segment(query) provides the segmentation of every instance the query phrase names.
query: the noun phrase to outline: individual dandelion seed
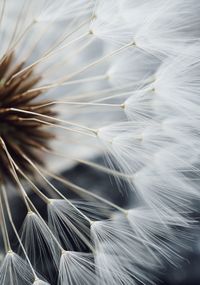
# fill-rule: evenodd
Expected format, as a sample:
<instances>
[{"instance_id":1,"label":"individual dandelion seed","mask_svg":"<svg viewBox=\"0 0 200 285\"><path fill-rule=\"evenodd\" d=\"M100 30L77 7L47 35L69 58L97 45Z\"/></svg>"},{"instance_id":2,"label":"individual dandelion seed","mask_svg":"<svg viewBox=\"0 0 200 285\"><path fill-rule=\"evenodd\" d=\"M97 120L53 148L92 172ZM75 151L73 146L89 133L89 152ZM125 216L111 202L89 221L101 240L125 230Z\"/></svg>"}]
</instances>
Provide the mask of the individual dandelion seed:
<instances>
[{"instance_id":1,"label":"individual dandelion seed","mask_svg":"<svg viewBox=\"0 0 200 285\"><path fill-rule=\"evenodd\" d=\"M2 285L15 284L20 285L35 284L106 285L155 284L155 273L166 261L175 265L181 260L181 253L186 248L185 231L189 235L192 222L189 215L193 210L193 199L199 199L198 186L188 175L188 171L198 175L197 165L199 154L199 120L198 105L199 83L199 37L198 32L200 4L192 0L193 5L183 4L179 0L174 3L168 0L163 3L159 1L94 0L30 0L1 0L0 5L0 113L0 225L4 256L0 270L0 281ZM78 177L63 178L60 173L67 168L78 163L101 173L108 174L116 180L116 186L110 187L101 193L96 193L97 183L92 176L88 176L89 186L85 187ZM105 154L106 163L95 162L94 157ZM115 201L116 192L123 201L125 192L128 203ZM14 216L21 216L20 231ZM24 212L17 202L19 197L22 201Z\"/></svg>"}]
</instances>

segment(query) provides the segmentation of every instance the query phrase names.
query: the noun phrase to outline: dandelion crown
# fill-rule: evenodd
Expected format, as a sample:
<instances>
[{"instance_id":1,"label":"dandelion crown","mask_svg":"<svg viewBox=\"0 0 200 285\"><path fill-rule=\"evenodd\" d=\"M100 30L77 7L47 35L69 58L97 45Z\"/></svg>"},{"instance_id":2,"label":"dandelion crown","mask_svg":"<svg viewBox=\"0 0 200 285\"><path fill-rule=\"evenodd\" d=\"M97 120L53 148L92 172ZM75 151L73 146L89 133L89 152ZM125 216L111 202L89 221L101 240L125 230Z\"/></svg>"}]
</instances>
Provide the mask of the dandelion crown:
<instances>
[{"instance_id":1,"label":"dandelion crown","mask_svg":"<svg viewBox=\"0 0 200 285\"><path fill-rule=\"evenodd\" d=\"M39 82L40 78L39 76L35 76L31 67L24 71L23 70L23 63L15 64L13 70L11 69L9 74L9 67L12 66L14 54L7 53L1 60L1 81L2 83L0 92L1 94L1 105L0 109L1 117L0 127L1 139L1 161L0 165L1 171L0 177L1 183L6 183L7 179L11 181L13 180L12 173L12 162L10 161L11 157L19 166L24 171L32 172L23 155L31 156L34 162L41 164L42 162L38 154L34 153L34 148L41 150L46 147L50 138L52 138L52 134L42 129L42 127L45 123L38 121L34 121L34 116L29 114L28 111L33 111L48 116L54 115L48 106L47 107L43 106L46 102L32 103L33 99L41 95L41 91L33 89L34 85ZM21 113L16 109L20 109L28 112ZM10 158L8 154L9 152L11 156Z\"/></svg>"},{"instance_id":2,"label":"dandelion crown","mask_svg":"<svg viewBox=\"0 0 200 285\"><path fill-rule=\"evenodd\" d=\"M200 66L199 59L199 49L200 1L166 0L56 0L0 0L0 246L0 285L16 284L21 285L31 284L38 285L52 284L67 285L106 285L157 284L156 273L168 263L175 265L180 263L195 224L191 216L197 210L194 201L199 201L199 123ZM112 178L114 182L106 191L98 191L93 178L88 176L90 189L70 177L63 178L61 172L78 164L82 165ZM122 203L116 202L116 192L120 200L129 201ZM104 156L104 161L95 159Z\"/></svg>"}]
</instances>

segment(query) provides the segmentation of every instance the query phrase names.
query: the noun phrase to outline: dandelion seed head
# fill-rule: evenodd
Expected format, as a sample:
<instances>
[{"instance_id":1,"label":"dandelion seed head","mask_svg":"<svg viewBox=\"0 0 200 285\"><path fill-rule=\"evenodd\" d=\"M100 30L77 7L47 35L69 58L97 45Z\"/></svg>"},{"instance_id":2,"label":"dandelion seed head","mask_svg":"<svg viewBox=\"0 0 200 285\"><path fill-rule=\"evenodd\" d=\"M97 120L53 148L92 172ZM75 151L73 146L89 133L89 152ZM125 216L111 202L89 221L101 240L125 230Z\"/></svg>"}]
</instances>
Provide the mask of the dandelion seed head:
<instances>
[{"instance_id":1,"label":"dandelion seed head","mask_svg":"<svg viewBox=\"0 0 200 285\"><path fill-rule=\"evenodd\" d=\"M187 248L186 235L190 236L195 223L191 216L195 208L193 202L199 200L198 182L199 134L199 15L200 5L198 0L184 1L132 0L56 0L1 0L0 5L0 104L0 241L2 256L0 251L0 285L66 285L110 285L155 284L156 272L162 270L166 263L177 265L182 259L182 253ZM111 177L111 183L107 186L107 176ZM61 174L68 169L66 177ZM89 175L85 175L87 168Z\"/></svg>"}]
</instances>

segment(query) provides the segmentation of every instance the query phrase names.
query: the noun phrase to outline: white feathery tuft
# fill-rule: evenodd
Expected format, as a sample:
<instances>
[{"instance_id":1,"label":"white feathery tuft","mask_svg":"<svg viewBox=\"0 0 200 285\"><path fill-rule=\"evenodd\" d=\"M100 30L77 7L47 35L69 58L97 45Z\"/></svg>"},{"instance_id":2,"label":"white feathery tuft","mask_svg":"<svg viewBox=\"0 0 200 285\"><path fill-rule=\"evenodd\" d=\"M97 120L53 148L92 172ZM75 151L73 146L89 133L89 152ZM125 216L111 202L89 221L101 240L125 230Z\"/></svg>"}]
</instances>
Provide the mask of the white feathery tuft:
<instances>
[{"instance_id":1,"label":"white feathery tuft","mask_svg":"<svg viewBox=\"0 0 200 285\"><path fill-rule=\"evenodd\" d=\"M58 266L60 254L60 249L57 244L50 230L47 226L45 222L35 213L32 212L27 214L27 215L22 226L21 235L21 239L23 243L25 249L30 260L33 265L39 272L43 272L43 268L46 268L46 263L49 258L52 262L52 265L57 268ZM48 273L50 277L52 274L51 269L47 267ZM37 261L40 260L41 264Z\"/></svg>"},{"instance_id":2,"label":"white feathery tuft","mask_svg":"<svg viewBox=\"0 0 200 285\"><path fill-rule=\"evenodd\" d=\"M51 285L49 283L39 279L38 279L34 281L33 285Z\"/></svg>"},{"instance_id":3,"label":"white feathery tuft","mask_svg":"<svg viewBox=\"0 0 200 285\"><path fill-rule=\"evenodd\" d=\"M124 54L117 57L115 61L111 63L111 67L108 73L109 79L114 86L122 85L123 86L129 85L133 85L133 88L138 88L145 85L150 82L154 81L154 74L158 67L160 63L160 61L154 57L148 54L141 50L136 47Z\"/></svg>"},{"instance_id":4,"label":"white feathery tuft","mask_svg":"<svg viewBox=\"0 0 200 285\"><path fill-rule=\"evenodd\" d=\"M98 1L95 11L93 20L91 21L90 30L91 33L98 38L104 41L107 41L115 45L123 46L124 44L128 44L132 41L133 37L133 35L132 31L128 27L118 11L119 10L119 6L117 2L112 0L110 1L102 0L104 1Z\"/></svg>"},{"instance_id":5,"label":"white feathery tuft","mask_svg":"<svg viewBox=\"0 0 200 285\"><path fill-rule=\"evenodd\" d=\"M23 260L20 256L13 252L8 252L5 257L0 269L0 284L3 285L15 285L13 284L20 285L22 284L31 285L33 281L33 276L31 271L26 261Z\"/></svg>"},{"instance_id":6,"label":"white feathery tuft","mask_svg":"<svg viewBox=\"0 0 200 285\"><path fill-rule=\"evenodd\" d=\"M54 199L49 203L48 208L48 223L53 232L58 239L63 244L65 248L70 250L73 249L74 245L80 249L83 247L85 241L90 235L88 222L75 206L74 207L65 201L56 199Z\"/></svg>"},{"instance_id":7,"label":"white feathery tuft","mask_svg":"<svg viewBox=\"0 0 200 285\"><path fill-rule=\"evenodd\" d=\"M197 28L196 28L199 24L199 18L198 16L200 7L200 3L196 0L192 0L184 3L181 0L173 1L168 0L161 4L162 5L157 5L154 10L144 21L139 28L135 36L135 41L138 46L143 49L160 57L171 56L177 55L180 53L187 53L190 45L198 41L199 37L199 33Z\"/></svg>"},{"instance_id":8,"label":"white feathery tuft","mask_svg":"<svg viewBox=\"0 0 200 285\"><path fill-rule=\"evenodd\" d=\"M88 285L97 284L97 279L95 273L95 269L92 255L87 253L68 251L64 251L66 252L63 252L61 257L59 271L59 284L81 285L82 284Z\"/></svg>"},{"instance_id":9,"label":"white feathery tuft","mask_svg":"<svg viewBox=\"0 0 200 285\"><path fill-rule=\"evenodd\" d=\"M77 0L73 1L67 0L61 1L63 0L57 0L56 2L52 0L43 1L43 3L42 8L40 14L36 17L36 21L40 22L53 21L57 20L60 21L68 19L70 20L74 17L81 17L86 15L90 13L92 8L94 4L92 0L91 1L85 0Z\"/></svg>"}]
</instances>

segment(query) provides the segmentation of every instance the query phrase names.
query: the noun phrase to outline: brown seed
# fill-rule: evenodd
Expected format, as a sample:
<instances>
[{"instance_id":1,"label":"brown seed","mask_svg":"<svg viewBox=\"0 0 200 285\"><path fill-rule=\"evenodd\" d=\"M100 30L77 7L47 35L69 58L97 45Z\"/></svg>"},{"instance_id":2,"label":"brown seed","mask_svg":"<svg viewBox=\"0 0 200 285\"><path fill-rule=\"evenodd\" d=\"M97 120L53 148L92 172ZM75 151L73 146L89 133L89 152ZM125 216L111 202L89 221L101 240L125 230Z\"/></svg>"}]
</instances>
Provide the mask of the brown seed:
<instances>
[{"instance_id":1,"label":"brown seed","mask_svg":"<svg viewBox=\"0 0 200 285\"><path fill-rule=\"evenodd\" d=\"M5 147L12 159L21 170L28 175L35 176L36 174L33 167L30 164L25 157L29 158L34 164L44 165L43 150L49 150L49 141L55 137L51 132L47 131L45 121L50 123L50 119L47 120L43 118L41 122L36 120L37 116L24 112L22 113L12 109L17 109L25 111L32 111L39 114L53 117L57 115L52 109L52 105L44 105L51 102L40 99L42 95L42 92L37 90L33 90L36 84L41 80L41 76L34 74L33 68L28 69L23 72L24 62L14 65L14 53L5 55L0 61L0 136L1 140L0 147L0 184L3 183L14 182L12 165L8 156L5 150Z\"/></svg>"}]
</instances>

